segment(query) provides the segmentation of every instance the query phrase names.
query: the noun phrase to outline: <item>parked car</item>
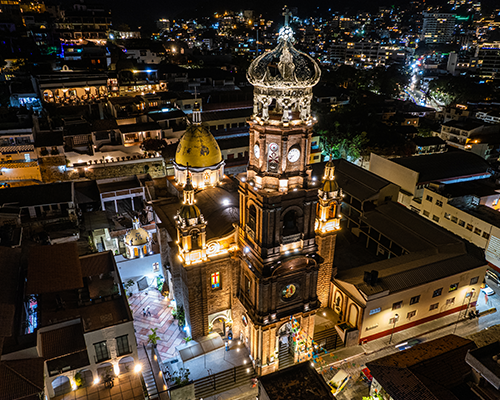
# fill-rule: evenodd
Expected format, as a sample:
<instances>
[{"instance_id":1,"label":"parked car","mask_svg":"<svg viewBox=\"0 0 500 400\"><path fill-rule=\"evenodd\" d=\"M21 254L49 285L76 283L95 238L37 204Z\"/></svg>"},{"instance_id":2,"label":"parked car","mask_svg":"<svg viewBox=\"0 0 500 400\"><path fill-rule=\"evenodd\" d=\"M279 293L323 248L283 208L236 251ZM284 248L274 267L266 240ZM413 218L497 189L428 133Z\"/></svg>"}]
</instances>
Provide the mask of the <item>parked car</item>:
<instances>
[{"instance_id":1,"label":"parked car","mask_svg":"<svg viewBox=\"0 0 500 400\"><path fill-rule=\"evenodd\" d=\"M486 278L487 278L493 282L498 285L500 285L500 277L498 273L492 270L488 269L486 272Z\"/></svg>"},{"instance_id":2,"label":"parked car","mask_svg":"<svg viewBox=\"0 0 500 400\"><path fill-rule=\"evenodd\" d=\"M485 284L485 287L480 289L481 291L489 296L493 295L495 294L494 290L489 287L489 286Z\"/></svg>"},{"instance_id":3,"label":"parked car","mask_svg":"<svg viewBox=\"0 0 500 400\"><path fill-rule=\"evenodd\" d=\"M414 338L407 341L402 342L394 346L399 350L402 351L408 349L421 342L421 339Z\"/></svg>"}]
</instances>

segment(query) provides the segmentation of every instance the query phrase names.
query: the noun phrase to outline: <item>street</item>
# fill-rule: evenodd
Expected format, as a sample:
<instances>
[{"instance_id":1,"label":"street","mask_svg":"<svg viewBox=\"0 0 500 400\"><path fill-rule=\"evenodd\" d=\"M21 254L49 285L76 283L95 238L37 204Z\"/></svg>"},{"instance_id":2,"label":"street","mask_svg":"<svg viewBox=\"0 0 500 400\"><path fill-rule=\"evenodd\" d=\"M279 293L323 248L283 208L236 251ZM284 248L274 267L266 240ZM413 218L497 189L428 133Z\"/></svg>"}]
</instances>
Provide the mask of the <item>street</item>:
<instances>
[{"instance_id":1,"label":"street","mask_svg":"<svg viewBox=\"0 0 500 400\"><path fill-rule=\"evenodd\" d=\"M333 365L333 370L330 369L324 372L323 376L327 382L336 374L339 369L343 370L351 376L351 379L343 391L336 396L336 399L343 400L352 400L357 399L361 400L363 396L369 396L369 384L362 380L361 375L361 370L365 367L367 362L392 354L399 351L394 345L407 340L413 337L417 337L423 342L429 341L450 334L455 334L465 338L496 325L495 329L499 332L498 337L500 337L500 314L495 311L500 309L500 286L486 278L486 283L495 291L494 295L488 296L487 303L483 292L481 291L478 297L478 304L477 309L483 312L490 309L490 312L472 320L466 319L457 322L457 313L443 318L448 326L442 328L438 328L431 332L419 334L417 331L415 335L408 336L408 332L404 331L395 334L392 341L392 345L389 345L389 337L381 339L380 350L370 350L368 345L363 345L365 353L347 360L342 361ZM410 330L417 329L412 327Z\"/></svg>"}]
</instances>

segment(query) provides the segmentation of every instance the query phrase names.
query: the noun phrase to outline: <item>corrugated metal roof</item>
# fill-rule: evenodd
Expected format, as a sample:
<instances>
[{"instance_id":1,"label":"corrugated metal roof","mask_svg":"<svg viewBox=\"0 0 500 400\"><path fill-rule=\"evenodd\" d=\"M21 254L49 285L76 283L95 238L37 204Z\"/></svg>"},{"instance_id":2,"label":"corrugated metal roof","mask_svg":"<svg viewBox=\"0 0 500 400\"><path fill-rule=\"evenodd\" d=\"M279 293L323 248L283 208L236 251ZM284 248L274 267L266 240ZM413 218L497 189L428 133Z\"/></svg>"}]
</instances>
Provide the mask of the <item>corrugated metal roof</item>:
<instances>
[{"instance_id":1,"label":"corrugated metal roof","mask_svg":"<svg viewBox=\"0 0 500 400\"><path fill-rule=\"evenodd\" d=\"M480 156L468 151L456 150L442 153L390 159L395 163L405 167L411 170L419 173L419 182L428 182L479 174L488 172L490 168L489 164Z\"/></svg>"}]
</instances>

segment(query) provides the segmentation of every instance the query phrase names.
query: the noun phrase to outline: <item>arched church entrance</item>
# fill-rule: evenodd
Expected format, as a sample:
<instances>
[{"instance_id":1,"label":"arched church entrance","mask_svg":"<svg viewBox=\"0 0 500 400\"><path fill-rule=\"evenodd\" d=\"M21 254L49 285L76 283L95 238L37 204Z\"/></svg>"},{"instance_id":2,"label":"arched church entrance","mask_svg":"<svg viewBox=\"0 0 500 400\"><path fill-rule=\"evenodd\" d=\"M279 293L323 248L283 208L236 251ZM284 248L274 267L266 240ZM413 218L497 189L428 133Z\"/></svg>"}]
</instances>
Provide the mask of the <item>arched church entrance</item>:
<instances>
[{"instance_id":1,"label":"arched church entrance","mask_svg":"<svg viewBox=\"0 0 500 400\"><path fill-rule=\"evenodd\" d=\"M214 332L219 333L220 336L224 337L226 334L226 324L224 318L220 317L218 317L213 321L212 328Z\"/></svg>"},{"instance_id":2,"label":"arched church entrance","mask_svg":"<svg viewBox=\"0 0 500 400\"><path fill-rule=\"evenodd\" d=\"M292 330L292 326L291 322L286 322L278 329L277 334L278 359L279 361L279 369L283 369L288 367L294 364L294 355L293 342L291 334Z\"/></svg>"}]
</instances>

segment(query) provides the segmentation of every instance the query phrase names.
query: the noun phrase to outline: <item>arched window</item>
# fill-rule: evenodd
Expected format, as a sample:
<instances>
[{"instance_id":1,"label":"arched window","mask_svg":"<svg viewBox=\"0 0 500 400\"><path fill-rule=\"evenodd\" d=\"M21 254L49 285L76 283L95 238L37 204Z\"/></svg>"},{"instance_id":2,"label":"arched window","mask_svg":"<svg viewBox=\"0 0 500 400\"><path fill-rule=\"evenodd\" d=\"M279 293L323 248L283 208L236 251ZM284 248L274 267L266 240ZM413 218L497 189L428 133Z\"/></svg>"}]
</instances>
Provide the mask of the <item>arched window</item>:
<instances>
[{"instance_id":1,"label":"arched window","mask_svg":"<svg viewBox=\"0 0 500 400\"><path fill-rule=\"evenodd\" d=\"M196 250L201 248L200 243L200 237L199 233L201 233L197 230L193 230L191 234L191 240L192 250Z\"/></svg>"},{"instance_id":2,"label":"arched window","mask_svg":"<svg viewBox=\"0 0 500 400\"><path fill-rule=\"evenodd\" d=\"M300 232L299 231L297 224L297 212L294 210L289 210L285 215L283 219L283 236L288 236L293 235Z\"/></svg>"},{"instance_id":3,"label":"arched window","mask_svg":"<svg viewBox=\"0 0 500 400\"><path fill-rule=\"evenodd\" d=\"M333 219L336 218L336 203L333 202L330 206L329 211L329 219Z\"/></svg>"},{"instance_id":4,"label":"arched window","mask_svg":"<svg viewBox=\"0 0 500 400\"><path fill-rule=\"evenodd\" d=\"M255 232L256 230L256 224L257 214L255 206L251 205L248 212L248 228Z\"/></svg>"}]
</instances>

